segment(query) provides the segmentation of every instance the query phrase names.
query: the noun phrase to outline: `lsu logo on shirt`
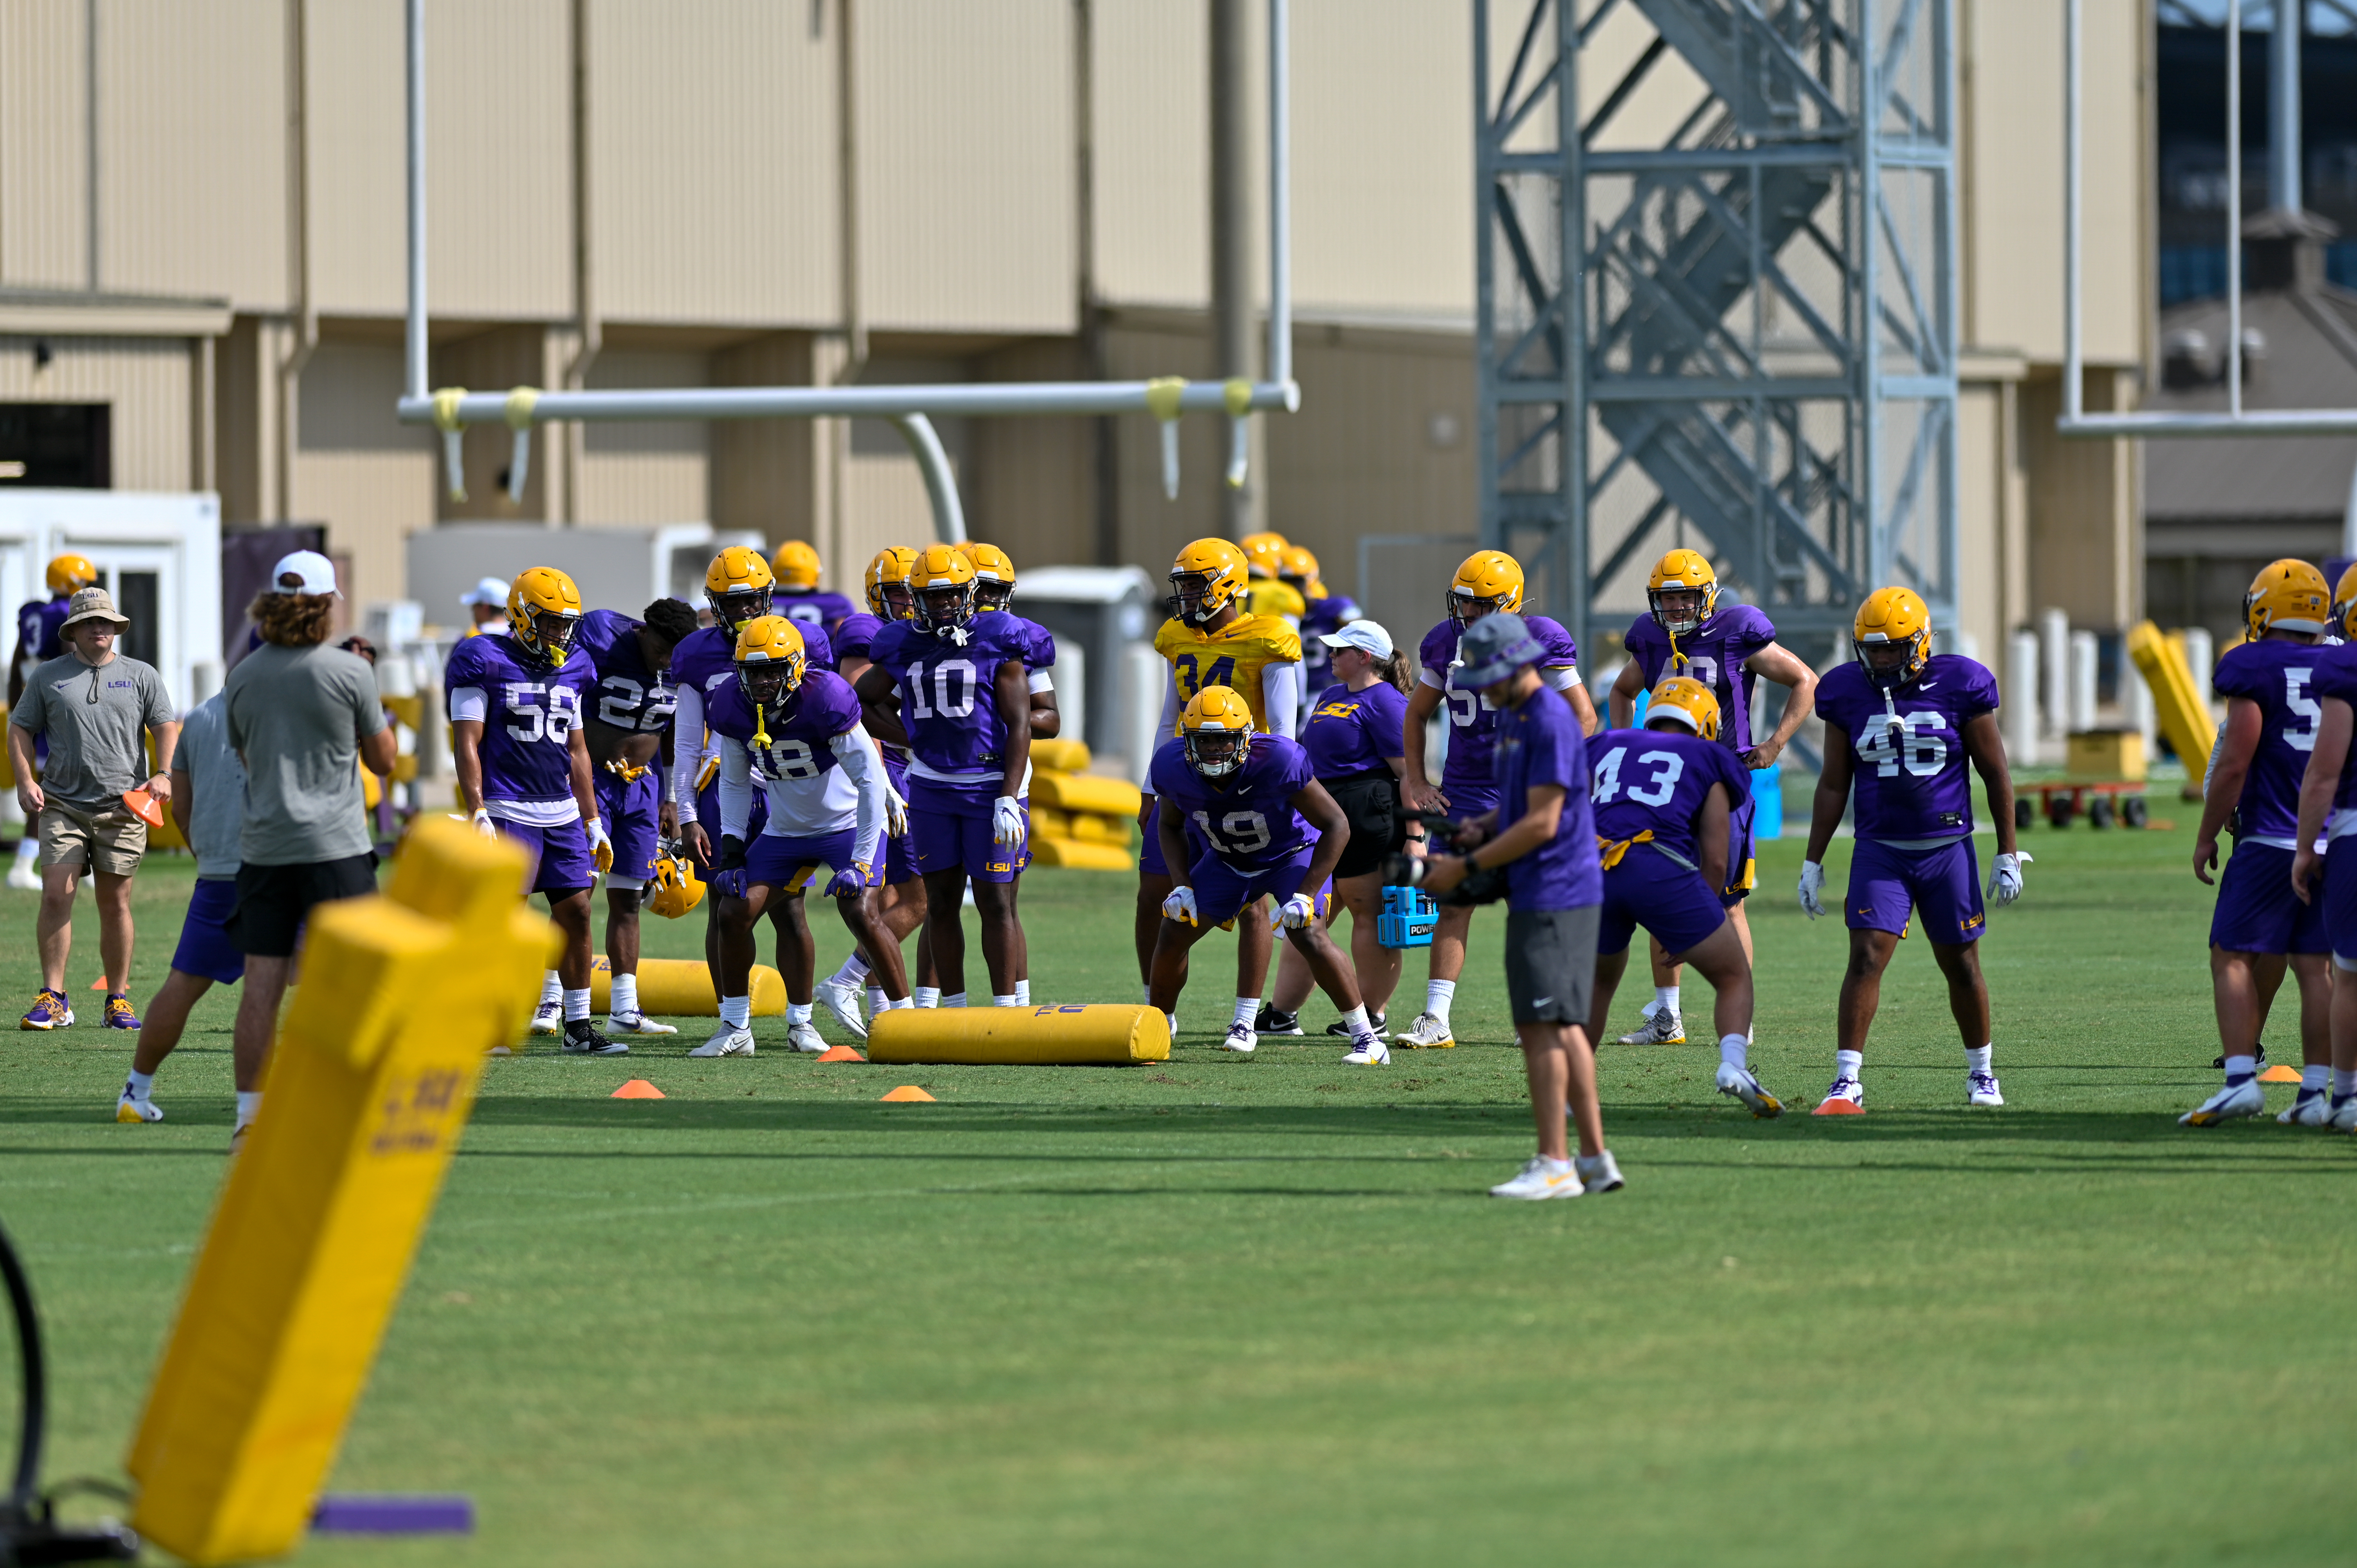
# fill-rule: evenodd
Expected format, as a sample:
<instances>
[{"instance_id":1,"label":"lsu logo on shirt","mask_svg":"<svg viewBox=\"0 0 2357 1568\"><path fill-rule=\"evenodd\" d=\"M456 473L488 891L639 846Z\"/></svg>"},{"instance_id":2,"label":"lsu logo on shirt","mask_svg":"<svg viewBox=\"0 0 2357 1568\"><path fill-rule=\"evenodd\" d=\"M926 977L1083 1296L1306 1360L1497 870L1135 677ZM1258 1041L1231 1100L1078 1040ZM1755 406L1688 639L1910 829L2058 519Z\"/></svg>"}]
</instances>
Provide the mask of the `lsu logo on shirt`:
<instances>
[{"instance_id":1,"label":"lsu logo on shirt","mask_svg":"<svg viewBox=\"0 0 2357 1568\"><path fill-rule=\"evenodd\" d=\"M1345 720L1354 715L1362 704L1358 703L1336 701L1325 704L1317 710L1312 717L1329 717Z\"/></svg>"}]
</instances>

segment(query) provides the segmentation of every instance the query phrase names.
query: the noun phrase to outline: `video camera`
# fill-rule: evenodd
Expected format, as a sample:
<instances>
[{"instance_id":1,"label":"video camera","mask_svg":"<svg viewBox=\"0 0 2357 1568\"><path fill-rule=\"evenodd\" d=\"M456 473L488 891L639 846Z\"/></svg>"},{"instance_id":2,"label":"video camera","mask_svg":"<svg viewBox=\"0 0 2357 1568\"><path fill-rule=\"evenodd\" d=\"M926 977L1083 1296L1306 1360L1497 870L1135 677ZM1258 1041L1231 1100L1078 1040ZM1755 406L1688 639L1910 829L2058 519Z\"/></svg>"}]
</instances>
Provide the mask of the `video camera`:
<instances>
[{"instance_id":1,"label":"video camera","mask_svg":"<svg viewBox=\"0 0 2357 1568\"><path fill-rule=\"evenodd\" d=\"M1444 892L1425 888L1423 881L1427 863L1425 859L1394 852L1384 857L1379 868L1383 885L1418 887L1440 905L1467 907L1493 903L1504 897L1508 890L1508 872L1504 867L1470 869L1458 886ZM1433 832L1436 843L1449 839L1459 823L1447 813L1409 810L1402 814Z\"/></svg>"}]
</instances>

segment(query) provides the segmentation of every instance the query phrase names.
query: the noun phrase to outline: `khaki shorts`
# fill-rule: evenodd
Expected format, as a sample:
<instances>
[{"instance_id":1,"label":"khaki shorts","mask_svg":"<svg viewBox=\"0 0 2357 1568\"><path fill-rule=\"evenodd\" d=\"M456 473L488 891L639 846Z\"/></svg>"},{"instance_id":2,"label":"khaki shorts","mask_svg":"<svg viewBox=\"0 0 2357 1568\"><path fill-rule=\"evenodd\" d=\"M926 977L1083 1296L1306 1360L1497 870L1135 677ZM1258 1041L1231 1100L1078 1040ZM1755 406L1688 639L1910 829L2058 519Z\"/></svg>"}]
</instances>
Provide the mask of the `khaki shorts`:
<instances>
[{"instance_id":1,"label":"khaki shorts","mask_svg":"<svg viewBox=\"0 0 2357 1568\"><path fill-rule=\"evenodd\" d=\"M38 821L41 866L91 865L99 872L124 876L135 875L147 845L148 825L126 808L119 805L93 811L53 800L47 800Z\"/></svg>"}]
</instances>

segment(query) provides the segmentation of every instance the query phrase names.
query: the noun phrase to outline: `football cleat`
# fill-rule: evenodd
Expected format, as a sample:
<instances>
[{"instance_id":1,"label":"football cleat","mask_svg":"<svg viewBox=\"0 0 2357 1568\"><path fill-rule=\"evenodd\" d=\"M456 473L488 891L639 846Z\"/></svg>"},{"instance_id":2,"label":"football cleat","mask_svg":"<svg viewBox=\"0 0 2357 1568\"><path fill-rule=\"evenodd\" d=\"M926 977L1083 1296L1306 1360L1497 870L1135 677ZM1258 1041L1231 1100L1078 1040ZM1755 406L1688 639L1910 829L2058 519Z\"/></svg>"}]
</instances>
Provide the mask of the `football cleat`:
<instances>
[{"instance_id":1,"label":"football cleat","mask_svg":"<svg viewBox=\"0 0 2357 1568\"><path fill-rule=\"evenodd\" d=\"M2328 1126L2331 1120L2331 1111L2326 1090L2303 1088L2299 1091L2293 1104L2279 1113L2276 1119L2279 1124L2317 1127Z\"/></svg>"},{"instance_id":2,"label":"football cleat","mask_svg":"<svg viewBox=\"0 0 2357 1568\"><path fill-rule=\"evenodd\" d=\"M859 1012L862 999L859 989L834 984L831 981L822 981L813 987L814 1000L820 1004L856 1039L865 1040L867 1036L867 1027Z\"/></svg>"},{"instance_id":3,"label":"football cleat","mask_svg":"<svg viewBox=\"0 0 2357 1568\"><path fill-rule=\"evenodd\" d=\"M1338 1018L1327 1026L1325 1033L1331 1036L1347 1040L1352 1037L1351 1026L1344 1021ZM1387 1020L1382 1014L1376 1014L1370 1016L1370 1026L1380 1034L1387 1027Z\"/></svg>"},{"instance_id":4,"label":"football cleat","mask_svg":"<svg viewBox=\"0 0 2357 1568\"><path fill-rule=\"evenodd\" d=\"M1992 1073L1977 1071L1968 1073L1968 1105L1975 1107L2001 1107L2005 1104L1997 1078Z\"/></svg>"},{"instance_id":5,"label":"football cleat","mask_svg":"<svg viewBox=\"0 0 2357 1568\"><path fill-rule=\"evenodd\" d=\"M1256 1048L1257 1040L1255 1032L1250 1026L1238 1021L1231 1024L1220 1048L1241 1055L1252 1055Z\"/></svg>"},{"instance_id":6,"label":"football cleat","mask_svg":"<svg viewBox=\"0 0 2357 1568\"><path fill-rule=\"evenodd\" d=\"M6 885L9 888L27 891L40 891L43 885L42 878L38 870L28 864L19 863L12 865L6 875Z\"/></svg>"},{"instance_id":7,"label":"football cleat","mask_svg":"<svg viewBox=\"0 0 2357 1568\"><path fill-rule=\"evenodd\" d=\"M2357 1132L2357 1093L2352 1095L2333 1097L2326 1124L2333 1130L2347 1133Z\"/></svg>"},{"instance_id":8,"label":"football cleat","mask_svg":"<svg viewBox=\"0 0 2357 1568\"><path fill-rule=\"evenodd\" d=\"M706 1042L687 1053L694 1058L750 1057L756 1054L754 1036L748 1026L730 1025L724 1020Z\"/></svg>"},{"instance_id":9,"label":"football cleat","mask_svg":"<svg viewBox=\"0 0 2357 1568\"><path fill-rule=\"evenodd\" d=\"M136 1031L142 1027L141 1022L133 1010L127 997L110 994L105 1001L102 1026L106 1028Z\"/></svg>"},{"instance_id":10,"label":"football cleat","mask_svg":"<svg viewBox=\"0 0 2357 1568\"><path fill-rule=\"evenodd\" d=\"M1853 1115L1864 1113L1862 1085L1854 1078L1837 1077L1831 1085L1824 1100L1813 1113L1816 1115Z\"/></svg>"},{"instance_id":11,"label":"football cleat","mask_svg":"<svg viewBox=\"0 0 2357 1568\"><path fill-rule=\"evenodd\" d=\"M2218 1125L2231 1120L2253 1116L2265 1111L2264 1090L2254 1077L2222 1090L2195 1109L2178 1119L2180 1125L2204 1127Z\"/></svg>"},{"instance_id":12,"label":"football cleat","mask_svg":"<svg viewBox=\"0 0 2357 1568\"><path fill-rule=\"evenodd\" d=\"M1285 1036L1301 1036L1305 1032L1300 1025L1297 1013L1284 1012L1270 1004L1264 1004L1259 1011L1254 1027L1256 1035Z\"/></svg>"},{"instance_id":13,"label":"football cleat","mask_svg":"<svg viewBox=\"0 0 2357 1568\"><path fill-rule=\"evenodd\" d=\"M669 1036L677 1034L677 1027L656 1021L643 1013L636 1011L623 1014L609 1014L606 1026L608 1034L632 1034L645 1036Z\"/></svg>"},{"instance_id":14,"label":"football cleat","mask_svg":"<svg viewBox=\"0 0 2357 1568\"><path fill-rule=\"evenodd\" d=\"M1555 1162L1538 1155L1531 1159L1512 1179L1489 1188L1491 1196L1505 1198L1537 1200L1582 1197L1587 1189L1583 1177L1573 1161Z\"/></svg>"},{"instance_id":15,"label":"football cleat","mask_svg":"<svg viewBox=\"0 0 2357 1568\"><path fill-rule=\"evenodd\" d=\"M1371 1032L1356 1040L1353 1050L1341 1058L1345 1065L1363 1066L1372 1065L1389 1065L1391 1058L1389 1047L1376 1036Z\"/></svg>"},{"instance_id":16,"label":"football cleat","mask_svg":"<svg viewBox=\"0 0 2357 1568\"><path fill-rule=\"evenodd\" d=\"M1573 1164L1587 1193L1593 1195L1618 1191L1626 1184L1610 1152L1606 1150L1594 1156L1576 1155Z\"/></svg>"},{"instance_id":17,"label":"football cleat","mask_svg":"<svg viewBox=\"0 0 2357 1568\"><path fill-rule=\"evenodd\" d=\"M584 1018L576 1020L564 1020L562 1026L564 1036L562 1049L565 1054L600 1056L629 1055L630 1047L626 1041L608 1037L599 1030L592 1019Z\"/></svg>"},{"instance_id":18,"label":"football cleat","mask_svg":"<svg viewBox=\"0 0 2357 1568\"><path fill-rule=\"evenodd\" d=\"M1435 1014L1425 1012L1417 1016L1408 1030L1394 1035L1394 1041L1412 1049L1437 1048L1453 1048L1456 1043L1448 1026Z\"/></svg>"},{"instance_id":19,"label":"football cleat","mask_svg":"<svg viewBox=\"0 0 2357 1568\"><path fill-rule=\"evenodd\" d=\"M119 1098L114 1120L119 1123L137 1123L159 1122L164 1119L164 1112L149 1100L135 1097L126 1090Z\"/></svg>"},{"instance_id":20,"label":"football cleat","mask_svg":"<svg viewBox=\"0 0 2357 1568\"><path fill-rule=\"evenodd\" d=\"M1737 1098L1750 1110L1755 1118L1768 1119L1780 1116L1784 1109L1780 1101L1763 1088L1748 1069L1723 1062L1717 1069L1716 1081L1718 1092Z\"/></svg>"},{"instance_id":21,"label":"football cleat","mask_svg":"<svg viewBox=\"0 0 2357 1568\"><path fill-rule=\"evenodd\" d=\"M20 1029L45 1031L70 1027L75 1022L75 1016L63 993L44 989L38 993L35 1004L20 1022Z\"/></svg>"},{"instance_id":22,"label":"football cleat","mask_svg":"<svg viewBox=\"0 0 2357 1568\"><path fill-rule=\"evenodd\" d=\"M546 1000L539 1004L534 1012L530 1026L532 1034L551 1036L562 1035L564 1022L561 1000Z\"/></svg>"},{"instance_id":23,"label":"football cleat","mask_svg":"<svg viewBox=\"0 0 2357 1568\"><path fill-rule=\"evenodd\" d=\"M1641 1022L1639 1028L1619 1037L1616 1043L1623 1045L1679 1045L1686 1043L1681 1016L1675 1012L1665 1007L1658 1009Z\"/></svg>"},{"instance_id":24,"label":"football cleat","mask_svg":"<svg viewBox=\"0 0 2357 1568\"><path fill-rule=\"evenodd\" d=\"M787 1044L797 1052L813 1056L822 1054L830 1047L813 1026L806 1021L790 1024Z\"/></svg>"}]
</instances>

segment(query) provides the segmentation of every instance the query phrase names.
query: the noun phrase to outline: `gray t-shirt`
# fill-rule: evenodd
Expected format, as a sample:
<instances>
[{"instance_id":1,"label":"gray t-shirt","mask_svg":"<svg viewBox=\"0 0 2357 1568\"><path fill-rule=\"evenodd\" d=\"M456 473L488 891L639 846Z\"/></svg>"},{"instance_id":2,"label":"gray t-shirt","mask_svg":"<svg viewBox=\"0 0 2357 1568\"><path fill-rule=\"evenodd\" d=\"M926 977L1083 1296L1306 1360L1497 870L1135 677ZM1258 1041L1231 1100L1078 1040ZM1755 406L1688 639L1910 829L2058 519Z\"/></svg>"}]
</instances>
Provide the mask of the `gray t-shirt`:
<instances>
[{"instance_id":1,"label":"gray t-shirt","mask_svg":"<svg viewBox=\"0 0 2357 1568\"><path fill-rule=\"evenodd\" d=\"M229 741L243 759L248 778L240 850L242 864L259 865L318 864L368 854L371 844L359 768L359 741L384 728L385 721L372 671L357 654L322 645L300 650L264 643L242 660L227 678L222 694Z\"/></svg>"},{"instance_id":2,"label":"gray t-shirt","mask_svg":"<svg viewBox=\"0 0 2357 1568\"><path fill-rule=\"evenodd\" d=\"M242 765L228 739L223 693L216 693L186 714L174 759L176 770L187 772L192 790L188 804L190 847L197 858L199 879L233 878L240 868L246 779Z\"/></svg>"},{"instance_id":3,"label":"gray t-shirt","mask_svg":"<svg viewBox=\"0 0 2357 1568\"><path fill-rule=\"evenodd\" d=\"M48 739L48 753L40 783L46 795L87 811L120 804L120 796L151 778L143 732L174 721L175 708L162 677L150 664L119 654L102 665L91 666L70 652L39 665L32 673L8 722Z\"/></svg>"}]
</instances>

